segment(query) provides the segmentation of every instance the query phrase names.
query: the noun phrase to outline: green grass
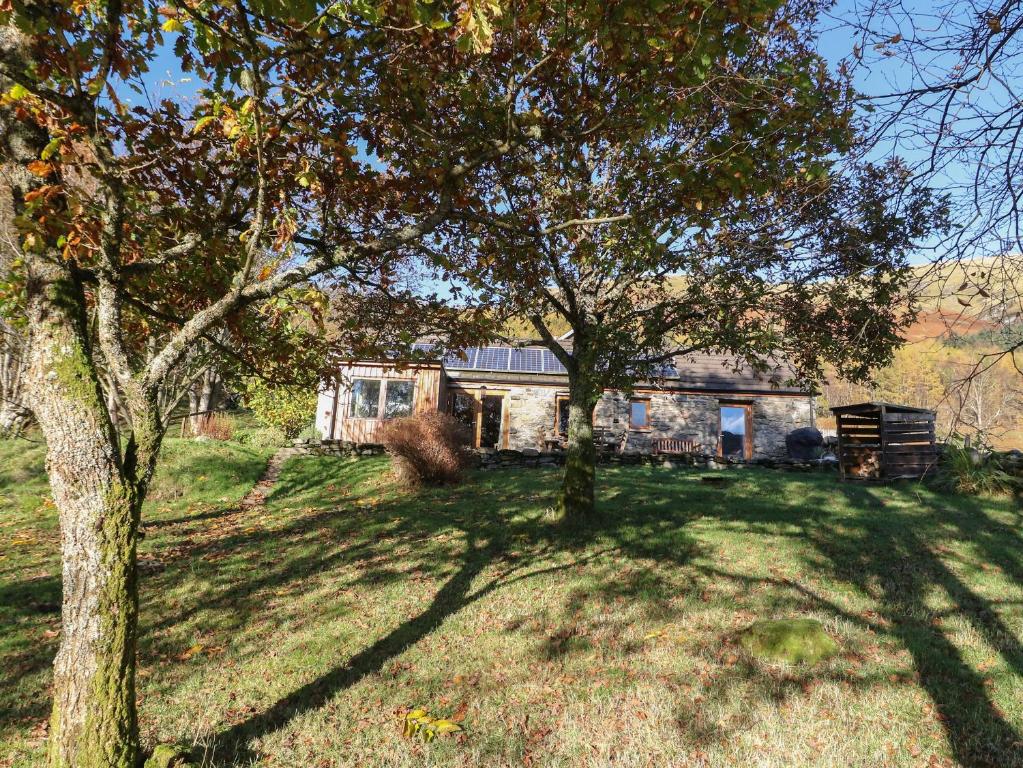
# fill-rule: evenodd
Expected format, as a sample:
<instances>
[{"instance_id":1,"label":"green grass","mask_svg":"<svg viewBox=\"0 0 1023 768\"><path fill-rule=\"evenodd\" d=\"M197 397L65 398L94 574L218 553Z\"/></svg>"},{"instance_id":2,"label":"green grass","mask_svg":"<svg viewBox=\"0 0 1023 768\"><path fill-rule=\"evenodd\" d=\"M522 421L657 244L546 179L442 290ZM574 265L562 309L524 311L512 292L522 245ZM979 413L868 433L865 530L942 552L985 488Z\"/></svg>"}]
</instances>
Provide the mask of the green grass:
<instances>
[{"instance_id":1,"label":"green grass","mask_svg":"<svg viewBox=\"0 0 1023 768\"><path fill-rule=\"evenodd\" d=\"M59 640L61 592L59 552L60 541L57 515L51 499L44 466L45 450L40 441L23 439L0 442L0 765L37 765L41 758L37 747L47 721L50 667ZM268 453L230 442L197 442L168 439L144 513L147 535L140 548L140 560L146 574L142 584L150 606L158 606L163 596L148 592L166 561L187 552L187 539L171 526L179 519L201 520L210 515L219 516L225 506L240 499L256 482L266 466Z\"/></svg>"},{"instance_id":2,"label":"green grass","mask_svg":"<svg viewBox=\"0 0 1023 768\"><path fill-rule=\"evenodd\" d=\"M266 508L235 512L229 503L196 502L189 482L154 502L147 513L140 663L140 710L145 741L192 743L208 766L829 766L1023 766L1023 557L1019 511L1013 501L942 496L915 485L871 487L837 483L834 477L736 469L722 487L701 483L699 472L626 467L600 473L601 519L567 528L552 517L557 474L546 470L476 474L463 486L403 493L388 479L386 459L302 458L289 462ZM17 767L35 764L42 753L46 670L57 640L42 633L57 626L57 615L34 610L26 600L57 601L56 537L52 510L24 500L40 482L26 465L13 519L3 518L0 581L4 627L0 735ZM813 667L758 663L739 644L741 632L759 619L816 618L840 645L840 655ZM465 733L426 744L401 738L401 716L419 706L435 717L461 715ZM262 462L218 447L257 471ZM32 541L11 548L7 539L27 533Z\"/></svg>"}]
</instances>

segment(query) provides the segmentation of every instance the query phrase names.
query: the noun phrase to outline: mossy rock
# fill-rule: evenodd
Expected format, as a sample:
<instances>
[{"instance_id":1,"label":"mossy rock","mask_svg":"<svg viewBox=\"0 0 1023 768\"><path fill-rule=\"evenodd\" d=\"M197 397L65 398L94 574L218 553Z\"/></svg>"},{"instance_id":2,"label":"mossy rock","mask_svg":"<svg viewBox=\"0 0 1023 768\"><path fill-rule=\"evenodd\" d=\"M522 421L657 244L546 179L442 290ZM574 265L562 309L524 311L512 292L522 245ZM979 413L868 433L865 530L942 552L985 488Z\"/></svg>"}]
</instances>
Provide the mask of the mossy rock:
<instances>
[{"instance_id":1,"label":"mossy rock","mask_svg":"<svg viewBox=\"0 0 1023 768\"><path fill-rule=\"evenodd\" d=\"M751 655L760 660L779 663L814 665L835 655L839 652L838 644L825 632L821 622L811 619L789 619L787 620L764 620L756 622L741 634L740 643Z\"/></svg>"},{"instance_id":2,"label":"mossy rock","mask_svg":"<svg viewBox=\"0 0 1023 768\"><path fill-rule=\"evenodd\" d=\"M148 759L144 762L144 768L188 768L192 765L188 761L189 752L188 748L178 745L158 745Z\"/></svg>"}]
</instances>

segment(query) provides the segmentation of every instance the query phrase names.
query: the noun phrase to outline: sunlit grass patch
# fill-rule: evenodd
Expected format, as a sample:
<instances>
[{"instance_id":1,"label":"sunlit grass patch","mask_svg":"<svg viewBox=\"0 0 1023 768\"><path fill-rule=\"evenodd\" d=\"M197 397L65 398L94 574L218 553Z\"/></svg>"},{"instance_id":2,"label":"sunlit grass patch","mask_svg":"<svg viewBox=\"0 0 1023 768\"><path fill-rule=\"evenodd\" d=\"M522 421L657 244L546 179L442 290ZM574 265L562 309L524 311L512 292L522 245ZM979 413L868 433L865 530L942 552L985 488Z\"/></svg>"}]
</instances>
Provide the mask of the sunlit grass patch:
<instances>
[{"instance_id":1,"label":"sunlit grass patch","mask_svg":"<svg viewBox=\"0 0 1023 768\"><path fill-rule=\"evenodd\" d=\"M232 491L205 487L201 498L169 495L159 500L143 550L159 563L144 574L140 688L143 731L148 742L193 742L208 765L367 766L469 765L474 766L815 766L1022 765L1018 735L1023 729L1023 657L1020 648L1023 565L1018 512L1010 502L940 496L917 485L870 487L838 484L833 476L743 470L723 489L700 482L698 472L625 467L600 474L601 515L585 525L563 526L550 514L559 476L547 470L474 474L465 485L406 493L389 480L387 459L298 458L288 463L265 508L220 515L231 508L207 497ZM763 619L815 619L839 643L840 654L813 667L758 663L737 642L742 630ZM3 721L3 736L21 745L27 766L42 744L31 732L45 715L45 667L39 667L28 719ZM402 736L407 713L418 708L441 720L457 716L462 732L430 741ZM26 545L36 558L55 563L55 541ZM21 560L3 585L23 584L30 568Z\"/></svg>"}]
</instances>

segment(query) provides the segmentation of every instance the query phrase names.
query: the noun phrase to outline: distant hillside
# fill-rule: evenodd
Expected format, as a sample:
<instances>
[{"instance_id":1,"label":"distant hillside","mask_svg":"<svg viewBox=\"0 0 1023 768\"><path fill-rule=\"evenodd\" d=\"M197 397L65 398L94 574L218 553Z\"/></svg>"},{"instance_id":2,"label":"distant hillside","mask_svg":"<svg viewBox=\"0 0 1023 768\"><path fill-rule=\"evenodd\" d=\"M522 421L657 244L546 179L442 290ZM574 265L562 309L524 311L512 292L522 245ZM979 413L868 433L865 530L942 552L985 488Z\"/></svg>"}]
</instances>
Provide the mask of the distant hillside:
<instances>
[{"instance_id":1,"label":"distant hillside","mask_svg":"<svg viewBox=\"0 0 1023 768\"><path fill-rule=\"evenodd\" d=\"M939 312L945 317L954 318L958 317L975 318L993 323L1015 323L1023 321L1023 256L1012 254L1005 257L937 265L922 265L914 269L917 282L915 289L922 309L931 312Z\"/></svg>"},{"instance_id":2,"label":"distant hillside","mask_svg":"<svg viewBox=\"0 0 1023 768\"><path fill-rule=\"evenodd\" d=\"M906 342L969 337L994 331L1006 325L1023 324L1023 256L1011 256L1004 259L989 259L966 264L922 265L914 268L915 290L919 297L920 313L916 323L904 330ZM516 338L536 338L535 330L526 318L516 318L505 323L504 334ZM549 316L546 322L556 336L569 330L567 323L559 316Z\"/></svg>"}]
</instances>

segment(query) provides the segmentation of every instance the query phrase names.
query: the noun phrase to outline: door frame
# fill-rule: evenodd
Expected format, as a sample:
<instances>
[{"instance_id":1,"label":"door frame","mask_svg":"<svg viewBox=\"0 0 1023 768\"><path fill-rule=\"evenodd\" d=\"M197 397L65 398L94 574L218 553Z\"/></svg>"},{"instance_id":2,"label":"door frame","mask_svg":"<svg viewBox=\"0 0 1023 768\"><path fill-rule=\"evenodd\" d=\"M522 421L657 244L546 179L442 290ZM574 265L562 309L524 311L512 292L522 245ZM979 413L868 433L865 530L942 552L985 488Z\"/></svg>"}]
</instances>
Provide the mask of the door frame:
<instances>
[{"instance_id":1,"label":"door frame","mask_svg":"<svg viewBox=\"0 0 1023 768\"><path fill-rule=\"evenodd\" d=\"M723 408L743 408L744 414L743 457L743 461L751 461L753 457L753 447L754 443L753 432L753 402L748 400L719 400L717 412L717 457L724 457L723 449L721 412Z\"/></svg>"},{"instance_id":2,"label":"door frame","mask_svg":"<svg viewBox=\"0 0 1023 768\"><path fill-rule=\"evenodd\" d=\"M456 385L449 384L446 400L446 412L452 414L454 397L458 394L465 394L471 396L474 401L474 419L472 447L478 449L480 445L482 426L482 396L497 396L501 398L501 425L498 449L507 449L509 445L509 400L510 390L502 388L494 388L483 384L474 386Z\"/></svg>"}]
</instances>

